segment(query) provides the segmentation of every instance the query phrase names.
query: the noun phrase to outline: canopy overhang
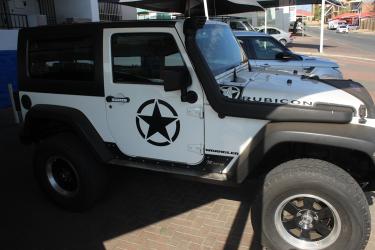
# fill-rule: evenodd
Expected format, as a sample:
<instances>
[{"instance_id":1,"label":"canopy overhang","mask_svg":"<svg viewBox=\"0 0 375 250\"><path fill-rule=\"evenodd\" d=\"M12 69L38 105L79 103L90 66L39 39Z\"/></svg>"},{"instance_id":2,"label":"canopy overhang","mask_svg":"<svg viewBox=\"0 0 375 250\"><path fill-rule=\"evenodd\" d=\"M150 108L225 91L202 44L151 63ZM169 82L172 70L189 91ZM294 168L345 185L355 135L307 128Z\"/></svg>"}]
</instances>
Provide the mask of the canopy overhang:
<instances>
[{"instance_id":1,"label":"canopy overhang","mask_svg":"<svg viewBox=\"0 0 375 250\"><path fill-rule=\"evenodd\" d=\"M181 13L187 15L189 14L194 15L200 15L204 14L204 9L203 0L120 0L112 2L117 2L121 4L138 8L161 12L174 12ZM262 11L264 10L260 4L255 0L207 0L209 14L214 16L219 15L224 15L240 13L247 12Z\"/></svg>"}]
</instances>

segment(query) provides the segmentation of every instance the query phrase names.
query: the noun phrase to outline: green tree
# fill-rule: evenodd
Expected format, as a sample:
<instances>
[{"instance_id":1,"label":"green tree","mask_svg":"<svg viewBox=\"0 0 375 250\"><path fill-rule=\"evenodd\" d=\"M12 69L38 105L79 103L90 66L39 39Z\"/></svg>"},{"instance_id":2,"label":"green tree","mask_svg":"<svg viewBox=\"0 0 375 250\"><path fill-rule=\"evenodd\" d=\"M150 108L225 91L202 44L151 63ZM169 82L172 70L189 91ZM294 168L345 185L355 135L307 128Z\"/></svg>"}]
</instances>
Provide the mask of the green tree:
<instances>
[{"instance_id":1,"label":"green tree","mask_svg":"<svg viewBox=\"0 0 375 250\"><path fill-rule=\"evenodd\" d=\"M319 5L314 5L314 20L318 21L319 19L320 21L321 15L321 6Z\"/></svg>"}]
</instances>

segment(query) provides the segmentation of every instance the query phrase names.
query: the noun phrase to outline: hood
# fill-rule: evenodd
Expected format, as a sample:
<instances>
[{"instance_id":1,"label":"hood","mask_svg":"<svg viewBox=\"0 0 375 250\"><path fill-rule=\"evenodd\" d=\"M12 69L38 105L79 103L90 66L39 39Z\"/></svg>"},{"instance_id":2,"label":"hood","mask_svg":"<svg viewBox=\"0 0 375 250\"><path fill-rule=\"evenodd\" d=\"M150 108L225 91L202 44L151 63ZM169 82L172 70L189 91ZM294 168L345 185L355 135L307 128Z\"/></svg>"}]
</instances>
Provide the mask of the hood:
<instances>
[{"instance_id":1,"label":"hood","mask_svg":"<svg viewBox=\"0 0 375 250\"><path fill-rule=\"evenodd\" d=\"M303 60L303 66L306 67L331 67L331 68L335 67L339 67L339 65L335 62L329 59L318 57L309 56L303 55L299 55Z\"/></svg>"},{"instance_id":2,"label":"hood","mask_svg":"<svg viewBox=\"0 0 375 250\"><path fill-rule=\"evenodd\" d=\"M221 86L221 91L226 97L243 100L249 102L259 102L286 105L290 105L310 107L325 107L330 106L351 108L355 114L360 106L366 103L360 97L366 95L354 95L337 85L332 84L310 79L303 79L299 76L280 74L273 74L261 72L250 72L243 70L237 74L237 82L230 81L234 77L217 80ZM355 92L359 92L358 87Z\"/></svg>"}]
</instances>

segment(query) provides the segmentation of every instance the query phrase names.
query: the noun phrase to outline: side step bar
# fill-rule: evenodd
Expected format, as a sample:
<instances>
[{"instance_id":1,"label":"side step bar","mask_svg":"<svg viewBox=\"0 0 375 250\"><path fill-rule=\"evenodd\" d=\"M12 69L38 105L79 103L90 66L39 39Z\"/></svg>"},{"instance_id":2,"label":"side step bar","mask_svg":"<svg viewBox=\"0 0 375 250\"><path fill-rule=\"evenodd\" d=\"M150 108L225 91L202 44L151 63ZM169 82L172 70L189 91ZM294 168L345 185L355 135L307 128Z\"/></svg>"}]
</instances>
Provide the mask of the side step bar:
<instances>
[{"instance_id":1,"label":"side step bar","mask_svg":"<svg viewBox=\"0 0 375 250\"><path fill-rule=\"evenodd\" d=\"M194 170L194 166L189 167L191 168L186 168L167 166L153 164L133 161L121 159L114 159L109 162L109 164L115 165L135 168L148 170L167 173L185 176L198 178L207 180L218 181L228 181L228 175L223 173L203 172L205 171Z\"/></svg>"}]
</instances>

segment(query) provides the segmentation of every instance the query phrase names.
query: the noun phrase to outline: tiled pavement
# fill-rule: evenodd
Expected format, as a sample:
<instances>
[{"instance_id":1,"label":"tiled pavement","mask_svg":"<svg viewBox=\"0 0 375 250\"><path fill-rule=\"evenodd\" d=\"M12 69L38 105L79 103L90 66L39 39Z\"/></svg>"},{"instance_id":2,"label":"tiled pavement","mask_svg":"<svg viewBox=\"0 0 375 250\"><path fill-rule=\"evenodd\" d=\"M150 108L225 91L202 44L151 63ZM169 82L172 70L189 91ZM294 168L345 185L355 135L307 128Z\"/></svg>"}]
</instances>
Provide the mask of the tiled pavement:
<instances>
[{"instance_id":1,"label":"tiled pavement","mask_svg":"<svg viewBox=\"0 0 375 250\"><path fill-rule=\"evenodd\" d=\"M58 208L46 200L38 188L33 178L31 168L32 148L21 146L17 140L17 130L9 121L9 115L4 116L5 112L0 112L0 155L1 159L0 204L0 249L8 250L69 250L74 249L78 250L169 249L261 249L255 241L258 230L253 230L250 213L256 189L254 185L246 184L240 187L225 187L193 182L162 174L136 170L115 168L111 170L112 179L106 198L90 211L83 213L70 213ZM373 235L367 249L375 249L375 241ZM375 205L369 206L375 219Z\"/></svg>"}]
</instances>

